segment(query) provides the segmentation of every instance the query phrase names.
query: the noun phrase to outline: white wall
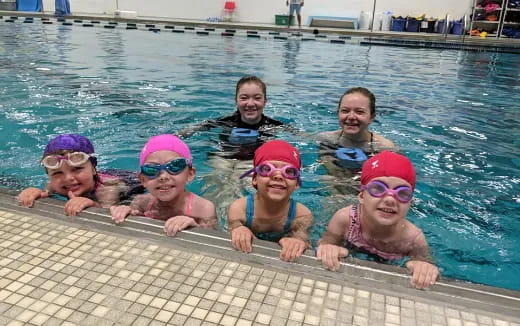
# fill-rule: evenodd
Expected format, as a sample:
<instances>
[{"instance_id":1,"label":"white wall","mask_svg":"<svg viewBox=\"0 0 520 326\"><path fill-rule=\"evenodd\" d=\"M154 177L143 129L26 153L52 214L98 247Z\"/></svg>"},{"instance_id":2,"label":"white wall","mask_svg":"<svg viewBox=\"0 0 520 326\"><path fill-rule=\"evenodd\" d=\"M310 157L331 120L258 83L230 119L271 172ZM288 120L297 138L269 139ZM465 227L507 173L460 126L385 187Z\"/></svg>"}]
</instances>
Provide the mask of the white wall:
<instances>
[{"instance_id":1,"label":"white wall","mask_svg":"<svg viewBox=\"0 0 520 326\"><path fill-rule=\"evenodd\" d=\"M209 17L216 17L220 16L225 0L93 0L69 0L73 14L111 14L117 9L123 10L136 11L139 17L149 17L198 20L205 20ZM473 0L418 0L414 1L408 0L376 0L376 12L391 11L394 15L408 16L418 16L422 14L436 18L443 17L448 13L456 20L470 11ZM305 4L302 10L302 19L305 24L307 17L312 15L354 17L358 17L361 11L372 12L374 3L370 0L305 0ZM274 14L284 14L288 11L284 0L236 0L239 21L245 23L259 23L274 24ZM43 0L45 12L54 12L54 0Z\"/></svg>"}]
</instances>

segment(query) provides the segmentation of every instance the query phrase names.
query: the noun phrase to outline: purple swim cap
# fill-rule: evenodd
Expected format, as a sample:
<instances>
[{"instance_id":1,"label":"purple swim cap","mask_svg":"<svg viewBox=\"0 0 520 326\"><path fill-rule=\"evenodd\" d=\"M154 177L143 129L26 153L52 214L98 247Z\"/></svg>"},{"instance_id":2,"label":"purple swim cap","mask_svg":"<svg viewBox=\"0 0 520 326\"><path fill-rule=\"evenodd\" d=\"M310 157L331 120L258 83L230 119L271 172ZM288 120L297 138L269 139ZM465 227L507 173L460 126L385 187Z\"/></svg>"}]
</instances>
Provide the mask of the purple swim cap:
<instances>
[{"instance_id":1,"label":"purple swim cap","mask_svg":"<svg viewBox=\"0 0 520 326\"><path fill-rule=\"evenodd\" d=\"M92 144L89 139L85 137L78 134L62 134L52 139L47 145L44 151L43 157L56 152L63 150L82 152L88 154L94 154L94 148ZM97 163L95 156L90 158L95 167Z\"/></svg>"}]
</instances>

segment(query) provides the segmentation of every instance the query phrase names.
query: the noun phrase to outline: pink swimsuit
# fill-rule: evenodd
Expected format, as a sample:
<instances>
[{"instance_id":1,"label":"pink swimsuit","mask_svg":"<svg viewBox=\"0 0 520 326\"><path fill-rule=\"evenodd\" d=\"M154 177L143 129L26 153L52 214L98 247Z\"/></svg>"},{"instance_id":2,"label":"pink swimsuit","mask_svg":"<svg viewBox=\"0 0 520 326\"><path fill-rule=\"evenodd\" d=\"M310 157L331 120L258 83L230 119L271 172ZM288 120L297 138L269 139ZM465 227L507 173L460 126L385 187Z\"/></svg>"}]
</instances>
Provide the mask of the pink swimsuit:
<instances>
[{"instance_id":1,"label":"pink swimsuit","mask_svg":"<svg viewBox=\"0 0 520 326\"><path fill-rule=\"evenodd\" d=\"M380 257L387 260L398 260L406 256L406 254L401 254L385 252L380 250L376 248L372 245L367 242L363 235L359 218L358 210L358 206L352 206L350 210L350 226L348 234L345 234L345 238L348 243L357 248L367 251ZM421 233L419 229L417 234L409 241L411 245Z\"/></svg>"},{"instance_id":2,"label":"pink swimsuit","mask_svg":"<svg viewBox=\"0 0 520 326\"><path fill-rule=\"evenodd\" d=\"M159 219L163 220L157 215L157 209L154 209L154 206L157 204L158 200L157 198L154 198L150 203L144 213L144 216L155 219ZM190 216L192 208L192 204L194 197L195 197L193 193L190 193L187 205L185 210L184 215L189 216Z\"/></svg>"}]
</instances>

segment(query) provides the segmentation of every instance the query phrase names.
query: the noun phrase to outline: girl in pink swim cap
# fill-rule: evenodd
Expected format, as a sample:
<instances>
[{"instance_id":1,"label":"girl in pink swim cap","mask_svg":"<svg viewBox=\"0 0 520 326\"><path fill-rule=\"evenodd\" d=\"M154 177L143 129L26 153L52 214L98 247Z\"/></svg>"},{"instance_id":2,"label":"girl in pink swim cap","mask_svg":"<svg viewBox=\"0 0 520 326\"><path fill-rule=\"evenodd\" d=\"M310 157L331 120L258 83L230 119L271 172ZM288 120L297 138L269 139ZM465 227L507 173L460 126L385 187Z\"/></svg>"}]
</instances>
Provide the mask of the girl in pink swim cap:
<instances>
[{"instance_id":1,"label":"girl in pink swim cap","mask_svg":"<svg viewBox=\"0 0 520 326\"><path fill-rule=\"evenodd\" d=\"M384 151L368 159L362 167L361 188L358 198L360 204L347 206L337 211L329 222L327 230L320 240L317 255L325 267L332 270L337 270L340 266L340 259L347 256L349 252L343 244L376 255L385 260L398 260L404 257L410 257L410 260L406 262L406 266L412 274L411 284L420 289L426 289L434 284L439 274L438 268L433 264L423 231L405 219L412 202L416 179L415 169L412 164L405 156L388 151Z\"/></svg>"},{"instance_id":2,"label":"girl in pink swim cap","mask_svg":"<svg viewBox=\"0 0 520 326\"><path fill-rule=\"evenodd\" d=\"M162 134L150 138L142 150L139 159L140 169L139 178L143 186L148 190L148 194L136 196L129 206L122 205L111 207L112 219L117 223L123 222L128 215L138 215L165 221L164 231L170 236L174 236L178 232L190 227L213 227L217 222L215 206L209 201L192 193L186 189L186 184L192 181L195 176L196 171L192 164L192 157L188 146L176 136L168 134Z\"/></svg>"},{"instance_id":3,"label":"girl in pink swim cap","mask_svg":"<svg viewBox=\"0 0 520 326\"><path fill-rule=\"evenodd\" d=\"M55 194L68 198L64 208L65 214L74 216L88 207L99 207L117 204L122 194L129 189L123 180L105 173L99 173L96 168L97 164L93 146L89 139L79 134L62 134L52 139L46 146L41 162L47 172L49 180L44 189L30 187L23 190L18 196L18 200L21 205L28 207L32 207L37 199L48 197Z\"/></svg>"}]
</instances>

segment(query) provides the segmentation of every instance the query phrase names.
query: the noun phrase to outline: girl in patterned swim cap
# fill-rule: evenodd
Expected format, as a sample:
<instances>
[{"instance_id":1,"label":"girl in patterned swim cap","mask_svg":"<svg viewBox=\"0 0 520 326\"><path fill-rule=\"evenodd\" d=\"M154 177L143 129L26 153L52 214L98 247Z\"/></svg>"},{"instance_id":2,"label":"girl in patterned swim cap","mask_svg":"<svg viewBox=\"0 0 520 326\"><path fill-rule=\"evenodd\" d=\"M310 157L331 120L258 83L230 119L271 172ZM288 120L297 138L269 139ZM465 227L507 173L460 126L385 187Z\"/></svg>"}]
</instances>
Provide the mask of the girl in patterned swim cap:
<instances>
[{"instance_id":1,"label":"girl in patterned swim cap","mask_svg":"<svg viewBox=\"0 0 520 326\"><path fill-rule=\"evenodd\" d=\"M118 203L120 197L127 189L126 184L116 177L99 173L96 168L97 164L93 145L88 138L78 134L63 134L54 138L46 145L41 162L48 174L49 180L44 190L32 187L24 189L18 196L18 200L21 205L32 208L36 199L48 197L55 194L68 198L64 208L66 215L76 215L86 208L95 206L112 205Z\"/></svg>"}]
</instances>

